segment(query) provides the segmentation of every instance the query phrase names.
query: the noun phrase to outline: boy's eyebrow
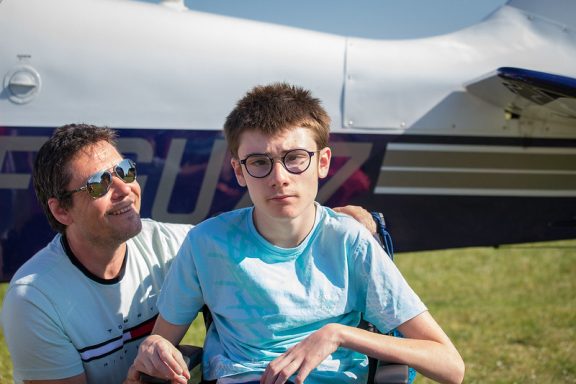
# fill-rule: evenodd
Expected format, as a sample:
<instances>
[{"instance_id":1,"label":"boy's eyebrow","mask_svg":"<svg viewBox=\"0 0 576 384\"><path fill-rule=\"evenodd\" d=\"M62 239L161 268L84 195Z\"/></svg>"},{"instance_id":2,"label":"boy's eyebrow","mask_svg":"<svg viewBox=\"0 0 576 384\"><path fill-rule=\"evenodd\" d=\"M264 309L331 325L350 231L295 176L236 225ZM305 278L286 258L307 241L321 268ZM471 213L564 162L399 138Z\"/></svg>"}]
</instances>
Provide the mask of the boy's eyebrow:
<instances>
[{"instance_id":1,"label":"boy's eyebrow","mask_svg":"<svg viewBox=\"0 0 576 384\"><path fill-rule=\"evenodd\" d=\"M296 148L285 149L287 150L282 150L279 155L283 155L287 153L288 152L295 150L300 150L311 151L307 149L302 147L294 147ZM254 155L258 155L271 156L273 155L269 152L252 152L254 153L249 153L244 156L246 157Z\"/></svg>"}]
</instances>

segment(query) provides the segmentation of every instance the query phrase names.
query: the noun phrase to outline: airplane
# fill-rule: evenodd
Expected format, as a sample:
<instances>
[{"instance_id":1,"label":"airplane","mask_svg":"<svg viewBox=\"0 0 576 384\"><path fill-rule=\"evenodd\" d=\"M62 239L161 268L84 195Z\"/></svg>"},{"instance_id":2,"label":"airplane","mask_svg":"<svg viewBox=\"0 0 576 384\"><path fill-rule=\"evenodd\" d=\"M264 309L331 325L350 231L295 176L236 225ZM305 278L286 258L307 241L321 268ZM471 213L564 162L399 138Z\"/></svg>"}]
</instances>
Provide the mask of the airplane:
<instances>
[{"instance_id":1,"label":"airplane","mask_svg":"<svg viewBox=\"0 0 576 384\"><path fill-rule=\"evenodd\" d=\"M0 1L0 75L3 81L0 96L0 254L3 265L2 279L8 279L15 269L53 236L35 198L31 180L31 165L35 152L59 125L81 122L112 127L120 131L119 146L123 153L137 162L143 194L142 216L170 222L197 223L215 214L251 204L246 192L236 185L220 128L236 101L255 85L284 81L307 88L321 101L332 118L331 147L334 155L330 177L322 182L317 201L330 206L354 204L383 213L398 252L572 239L576 237L576 3L569 0L511 0L476 24L449 33L413 39L375 39L342 35L195 11L174 0L156 4L127 0L5 0Z\"/></svg>"}]
</instances>

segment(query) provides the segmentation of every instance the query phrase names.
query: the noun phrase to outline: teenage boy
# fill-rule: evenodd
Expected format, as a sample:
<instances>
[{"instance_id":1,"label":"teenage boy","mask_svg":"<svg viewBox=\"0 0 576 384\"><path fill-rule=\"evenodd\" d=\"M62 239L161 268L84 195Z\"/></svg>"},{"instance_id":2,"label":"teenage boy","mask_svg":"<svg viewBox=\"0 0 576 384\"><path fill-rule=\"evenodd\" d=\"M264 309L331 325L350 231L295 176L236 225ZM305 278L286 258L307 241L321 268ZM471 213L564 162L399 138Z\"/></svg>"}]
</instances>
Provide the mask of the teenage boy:
<instances>
[{"instance_id":1,"label":"teenage boy","mask_svg":"<svg viewBox=\"0 0 576 384\"><path fill-rule=\"evenodd\" d=\"M350 383L365 382L367 373L367 355L386 361L408 364L430 378L441 382L458 383L463 380L464 364L457 350L371 234L351 219L315 202L319 180L328 174L331 156L328 140L330 120L319 101L303 89L283 83L253 88L227 117L224 130L232 156L231 161L238 183L247 188L254 206L224 214L206 221L191 230L176 258L163 287L158 303L160 313L153 332L140 346L138 356L128 378L137 381L138 371L184 383L189 375L179 353L175 348L204 304L210 308L214 321L207 333L204 347L203 372L205 379L226 383L258 382L263 383ZM357 328L361 315L384 332L397 328L405 335L405 339L376 334Z\"/></svg>"},{"instance_id":2,"label":"teenage boy","mask_svg":"<svg viewBox=\"0 0 576 384\"><path fill-rule=\"evenodd\" d=\"M157 315L156 300L169 266L192 225L161 223L153 220L140 218L141 189L137 180L137 166L133 161L122 156L116 146L116 132L112 129L84 124L71 124L59 127L41 148L36 157L33 177L36 194L53 229L58 232L54 239L21 267L14 276L5 295L1 316L4 335L13 363L14 383L84 384L89 383L117 384L124 381L143 338L150 334ZM364 213L362 209L348 207L350 213Z\"/></svg>"}]
</instances>

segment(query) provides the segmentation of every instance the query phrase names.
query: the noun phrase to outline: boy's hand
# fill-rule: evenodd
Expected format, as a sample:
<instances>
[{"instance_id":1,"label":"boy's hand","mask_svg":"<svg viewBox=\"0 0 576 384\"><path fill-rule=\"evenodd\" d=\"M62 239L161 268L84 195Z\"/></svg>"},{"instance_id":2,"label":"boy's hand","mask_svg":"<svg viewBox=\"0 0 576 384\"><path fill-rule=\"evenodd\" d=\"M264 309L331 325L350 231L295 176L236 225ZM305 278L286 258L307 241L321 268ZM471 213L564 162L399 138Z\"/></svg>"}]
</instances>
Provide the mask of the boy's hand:
<instances>
[{"instance_id":1,"label":"boy's hand","mask_svg":"<svg viewBox=\"0 0 576 384\"><path fill-rule=\"evenodd\" d=\"M318 330L277 358L269 364L261 378L260 384L279 384L286 383L291 376L297 372L295 379L295 384L302 384L312 370L316 368L319 364L338 348L340 344L339 328L340 324L330 324Z\"/></svg>"},{"instance_id":2,"label":"boy's hand","mask_svg":"<svg viewBox=\"0 0 576 384\"><path fill-rule=\"evenodd\" d=\"M129 372L126 384L130 383L139 378L139 373L145 373L151 376L171 380L172 383L179 383L186 384L190 377L189 371L180 351L173 345L169 341L158 335L150 335L141 344L139 348L138 354Z\"/></svg>"},{"instance_id":3,"label":"boy's hand","mask_svg":"<svg viewBox=\"0 0 576 384\"><path fill-rule=\"evenodd\" d=\"M346 214L351 216L366 227L370 232L373 236L376 232L376 224L370 212L359 206L349 205L342 207L336 207L332 209L337 212Z\"/></svg>"}]
</instances>

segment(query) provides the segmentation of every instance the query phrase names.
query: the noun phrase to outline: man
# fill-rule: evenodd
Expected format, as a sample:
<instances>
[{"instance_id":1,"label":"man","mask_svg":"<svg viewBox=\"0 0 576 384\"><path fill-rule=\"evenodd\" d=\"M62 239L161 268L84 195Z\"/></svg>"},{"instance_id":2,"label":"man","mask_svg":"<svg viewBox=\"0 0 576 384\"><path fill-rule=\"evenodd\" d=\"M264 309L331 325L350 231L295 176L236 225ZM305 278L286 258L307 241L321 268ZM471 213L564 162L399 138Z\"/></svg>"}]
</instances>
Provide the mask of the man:
<instances>
[{"instance_id":1,"label":"man","mask_svg":"<svg viewBox=\"0 0 576 384\"><path fill-rule=\"evenodd\" d=\"M207 332L203 360L203 373L206 380L217 380L218 384L243 383L281 384L287 382L316 384L325 383L363 383L367 377L367 355L386 361L408 364L432 379L448 383L459 383L463 380L464 364L457 350L374 238L360 225L353 220L315 202L319 179L327 177L331 156L328 140L330 119L320 104L308 91L282 83L257 87L244 96L227 118L224 129L232 157L231 161L238 183L247 188L254 206L222 214L207 220L191 230L176 258L158 300L159 316L151 336L144 340L129 376L129 380L138 380L138 371L185 384L189 374L176 346L201 307L206 304L210 308L214 322ZM398 328L407 338L376 334L357 328L362 316L384 332Z\"/></svg>"},{"instance_id":2,"label":"man","mask_svg":"<svg viewBox=\"0 0 576 384\"><path fill-rule=\"evenodd\" d=\"M172 260L192 225L161 223L140 217L141 189L137 181L136 164L119 153L116 147L116 133L110 129L81 124L61 126L38 152L33 173L35 191L51 225L58 233L50 243L21 267L14 276L5 297L2 314L4 333L12 359L15 383L122 383L143 337L149 334L157 316L156 299ZM368 216L367 211L351 208L362 217Z\"/></svg>"}]
</instances>

